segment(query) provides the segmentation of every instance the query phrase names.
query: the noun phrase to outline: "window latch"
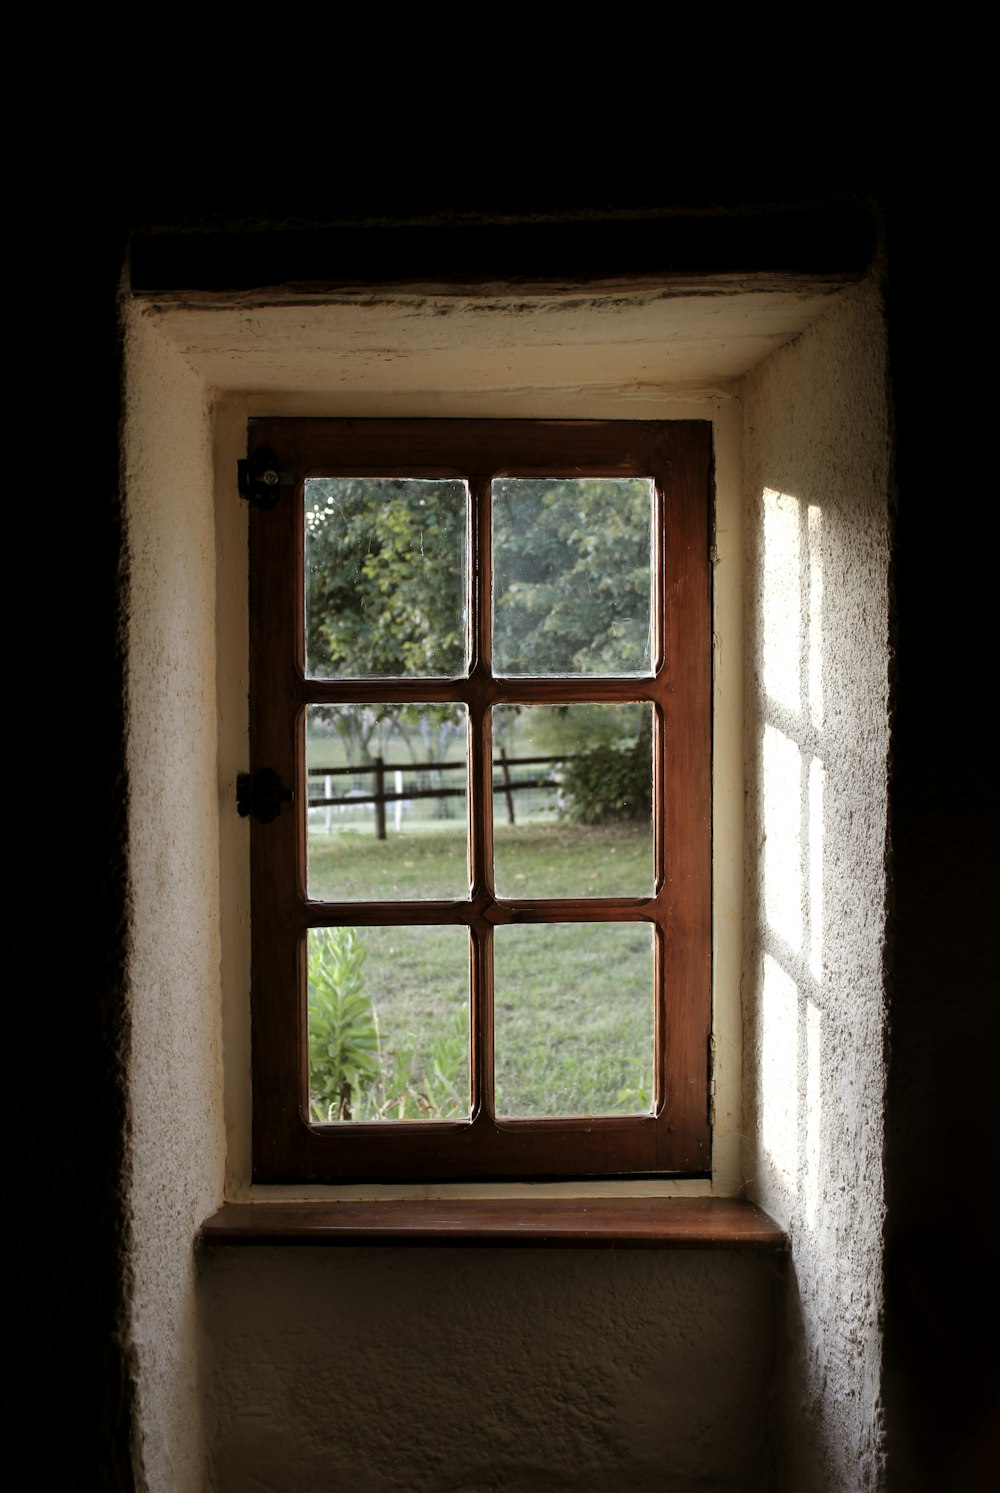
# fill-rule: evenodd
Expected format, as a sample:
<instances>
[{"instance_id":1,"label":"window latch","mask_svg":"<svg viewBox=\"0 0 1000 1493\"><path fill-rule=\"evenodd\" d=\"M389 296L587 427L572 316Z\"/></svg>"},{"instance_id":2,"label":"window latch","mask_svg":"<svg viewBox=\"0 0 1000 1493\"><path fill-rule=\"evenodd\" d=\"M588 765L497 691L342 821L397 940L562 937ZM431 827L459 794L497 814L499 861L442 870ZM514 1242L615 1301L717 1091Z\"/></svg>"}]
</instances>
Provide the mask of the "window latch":
<instances>
[{"instance_id":1,"label":"window latch","mask_svg":"<svg viewBox=\"0 0 1000 1493\"><path fill-rule=\"evenodd\" d=\"M254 507L264 511L273 508L277 502L281 488L294 485L294 473L279 470L278 460L270 448L263 447L252 453L246 460L238 460L238 487L240 495Z\"/></svg>"},{"instance_id":2,"label":"window latch","mask_svg":"<svg viewBox=\"0 0 1000 1493\"><path fill-rule=\"evenodd\" d=\"M273 769L265 768L253 773L238 773L236 786L237 810L240 817L252 817L260 823L270 823L279 816L281 803L291 803L294 799L293 791L282 786L279 776Z\"/></svg>"}]
</instances>

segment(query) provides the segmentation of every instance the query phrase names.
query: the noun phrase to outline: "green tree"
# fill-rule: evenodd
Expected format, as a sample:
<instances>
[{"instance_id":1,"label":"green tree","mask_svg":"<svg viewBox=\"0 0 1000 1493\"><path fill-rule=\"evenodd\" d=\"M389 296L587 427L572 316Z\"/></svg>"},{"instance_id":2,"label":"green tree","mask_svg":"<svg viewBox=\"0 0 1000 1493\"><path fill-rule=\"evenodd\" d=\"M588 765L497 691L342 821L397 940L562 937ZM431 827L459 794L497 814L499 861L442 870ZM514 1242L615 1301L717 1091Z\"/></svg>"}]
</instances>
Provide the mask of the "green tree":
<instances>
[{"instance_id":1,"label":"green tree","mask_svg":"<svg viewBox=\"0 0 1000 1493\"><path fill-rule=\"evenodd\" d=\"M318 678L444 676L461 673L465 665L465 613L466 493L464 483L446 480L325 478L308 481L306 512L306 640L309 672ZM384 756L385 735L397 732L416 761L419 747L426 762L443 757L464 716L455 706L422 706L417 709L389 705L331 709L325 715L344 743L349 764L364 765L376 740Z\"/></svg>"},{"instance_id":2,"label":"green tree","mask_svg":"<svg viewBox=\"0 0 1000 1493\"><path fill-rule=\"evenodd\" d=\"M584 479L579 480L507 479L497 483L494 497L495 661L504 673L579 674L644 672L651 667L651 489L647 479ZM649 817L651 797L651 713L640 706L573 705L534 711L536 748L568 754L563 784L567 818L584 824Z\"/></svg>"},{"instance_id":3,"label":"green tree","mask_svg":"<svg viewBox=\"0 0 1000 1493\"><path fill-rule=\"evenodd\" d=\"M310 671L315 677L447 675L462 671L465 653L464 566L466 543L466 495L462 482L407 479L312 479L307 485L306 538L307 653Z\"/></svg>"},{"instance_id":4,"label":"green tree","mask_svg":"<svg viewBox=\"0 0 1000 1493\"><path fill-rule=\"evenodd\" d=\"M308 669L316 677L422 677L462 673L465 665L465 604L466 495L464 483L449 480L326 478L308 481L306 513L306 616ZM495 664L504 674L640 673L650 667L651 487L646 479L517 479L499 479L494 486L494 572ZM414 760L442 760L464 716L456 706L363 706L320 711L342 738L349 764L363 766L392 733L403 738Z\"/></svg>"},{"instance_id":5,"label":"green tree","mask_svg":"<svg viewBox=\"0 0 1000 1493\"><path fill-rule=\"evenodd\" d=\"M502 479L494 485L495 658L503 672L530 674L643 672L650 667L651 523L650 483L644 479L586 479L577 480Z\"/></svg>"}]
</instances>

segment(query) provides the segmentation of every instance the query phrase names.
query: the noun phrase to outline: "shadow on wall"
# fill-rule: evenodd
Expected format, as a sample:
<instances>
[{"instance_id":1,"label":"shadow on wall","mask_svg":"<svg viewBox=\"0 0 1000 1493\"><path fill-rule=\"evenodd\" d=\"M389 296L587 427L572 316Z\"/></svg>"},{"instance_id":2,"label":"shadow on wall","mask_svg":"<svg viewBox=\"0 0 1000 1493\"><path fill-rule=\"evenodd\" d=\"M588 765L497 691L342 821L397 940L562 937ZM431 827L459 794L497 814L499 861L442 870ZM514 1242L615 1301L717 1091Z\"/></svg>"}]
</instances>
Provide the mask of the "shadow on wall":
<instances>
[{"instance_id":1,"label":"shadow on wall","mask_svg":"<svg viewBox=\"0 0 1000 1493\"><path fill-rule=\"evenodd\" d=\"M208 1359L204 1389L217 1493L295 1493L307 1489L380 1493L636 1493L774 1493L772 1315L785 1273L784 1261L722 1251L264 1248L205 1251L200 1262L200 1293Z\"/></svg>"}]
</instances>

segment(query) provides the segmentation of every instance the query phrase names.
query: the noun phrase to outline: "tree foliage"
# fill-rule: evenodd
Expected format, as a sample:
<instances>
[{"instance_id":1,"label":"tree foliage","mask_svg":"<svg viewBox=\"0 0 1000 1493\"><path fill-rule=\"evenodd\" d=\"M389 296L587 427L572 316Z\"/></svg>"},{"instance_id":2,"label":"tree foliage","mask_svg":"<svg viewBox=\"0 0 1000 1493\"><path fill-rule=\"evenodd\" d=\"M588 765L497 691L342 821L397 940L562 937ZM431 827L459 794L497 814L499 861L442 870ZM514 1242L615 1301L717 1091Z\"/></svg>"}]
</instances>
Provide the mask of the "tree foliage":
<instances>
[{"instance_id":1,"label":"tree foliage","mask_svg":"<svg viewBox=\"0 0 1000 1493\"><path fill-rule=\"evenodd\" d=\"M454 676L465 671L467 503L464 483L452 480L325 478L308 481L306 512L306 618L308 671L317 678ZM494 667L506 675L639 674L650 668L651 534L650 483L644 479L500 479L494 483ZM441 760L465 716L455 705L408 707L388 704L315 709L343 739L349 762L363 765L386 732L399 733L425 761Z\"/></svg>"},{"instance_id":2,"label":"tree foliage","mask_svg":"<svg viewBox=\"0 0 1000 1493\"><path fill-rule=\"evenodd\" d=\"M308 669L313 678L446 676L462 673L465 666L465 613L466 493L462 482L406 479L337 479L311 479L307 486L306 527L306 638ZM389 705L330 710L324 714L343 740L350 762L369 760L371 744L387 727L398 732L429 761L444 756L448 742L464 717L455 706L422 706L417 709Z\"/></svg>"},{"instance_id":3,"label":"tree foliage","mask_svg":"<svg viewBox=\"0 0 1000 1493\"><path fill-rule=\"evenodd\" d=\"M447 676L463 671L465 650L464 563L466 544L466 497L462 482L406 479L313 479L308 483L306 525L307 656L313 677Z\"/></svg>"},{"instance_id":4,"label":"tree foliage","mask_svg":"<svg viewBox=\"0 0 1000 1493\"><path fill-rule=\"evenodd\" d=\"M516 674L629 673L646 671L650 661L650 486L647 480L587 479L571 481L502 479L494 485L495 655L500 670Z\"/></svg>"}]
</instances>

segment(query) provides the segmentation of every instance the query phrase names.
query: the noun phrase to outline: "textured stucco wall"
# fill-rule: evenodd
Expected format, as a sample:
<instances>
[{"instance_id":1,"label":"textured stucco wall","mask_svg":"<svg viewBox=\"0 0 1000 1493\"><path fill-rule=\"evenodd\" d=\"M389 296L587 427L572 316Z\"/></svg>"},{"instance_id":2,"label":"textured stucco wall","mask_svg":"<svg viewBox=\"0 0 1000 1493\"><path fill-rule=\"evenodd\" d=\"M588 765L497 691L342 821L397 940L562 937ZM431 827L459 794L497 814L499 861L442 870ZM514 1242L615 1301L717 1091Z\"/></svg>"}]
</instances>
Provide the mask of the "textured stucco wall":
<instances>
[{"instance_id":1,"label":"textured stucco wall","mask_svg":"<svg viewBox=\"0 0 1000 1493\"><path fill-rule=\"evenodd\" d=\"M212 422L203 373L138 313L130 331L129 525L134 581L130 622L130 774L133 787L132 1001L135 1015L132 1335L137 1354L142 1452L150 1489L201 1488L205 1444L216 1488L593 1489L776 1489L781 1451L773 1432L780 1370L792 1422L790 1490L867 1487L876 1430L880 1107L880 977L885 736L884 438L877 307L867 291L851 298L752 377L745 389L749 558L750 801L747 1013L750 1021L747 1173L759 1197L790 1225L796 1252L792 1279L764 1259L634 1252L250 1250L206 1253L194 1277L195 1230L224 1195L220 1007L226 1012L229 1193L245 1190L245 885L218 868L245 862L245 827L217 808L243 758L244 724L242 515L231 491L232 461L247 413L230 400ZM742 826L721 835L717 904L717 975L738 957L743 887L726 860ZM717 641L717 707L731 716L741 673L725 628ZM720 581L732 607L739 520L731 513L719 526ZM512 413L598 413L573 393ZM734 459L730 414L716 411L721 477ZM734 1067L739 1021L723 1016L722 1073ZM729 1099L723 1106L726 1191L734 1178ZM789 1324L785 1338L772 1332L775 1291ZM649 415L697 415L661 399ZM739 800L729 769L716 805ZM481 1411L482 1384L499 1386L489 1415ZM219 499L213 524L212 427ZM862 1207L851 1189L870 1172Z\"/></svg>"},{"instance_id":2,"label":"textured stucco wall","mask_svg":"<svg viewBox=\"0 0 1000 1493\"><path fill-rule=\"evenodd\" d=\"M747 689L747 906L744 986L747 1168L752 1193L790 1232L793 1254L784 1328L787 1484L798 1493L854 1493L880 1486L881 1246L883 1218L882 1142L888 711L888 440L884 331L877 287L869 281L749 376L744 385Z\"/></svg>"},{"instance_id":3,"label":"textured stucco wall","mask_svg":"<svg viewBox=\"0 0 1000 1493\"><path fill-rule=\"evenodd\" d=\"M204 1486L192 1239L197 1227L221 1196L224 1156L221 1102L221 1020L219 1007L218 800L215 725L215 541L211 504L211 417L200 378L136 315L127 327L129 380L126 467L129 565L128 766L130 782L130 905L129 992L134 1030L130 1077L131 1193L129 1204L131 1242L130 1337L137 1372L140 1482L164 1493L195 1493Z\"/></svg>"},{"instance_id":4,"label":"textured stucco wall","mask_svg":"<svg viewBox=\"0 0 1000 1493\"><path fill-rule=\"evenodd\" d=\"M212 1358L214 1486L221 1493L392 1493L664 1493L773 1493L772 1384L773 1305L782 1267L761 1257L636 1251L258 1249L208 1251L201 1265Z\"/></svg>"}]
</instances>

